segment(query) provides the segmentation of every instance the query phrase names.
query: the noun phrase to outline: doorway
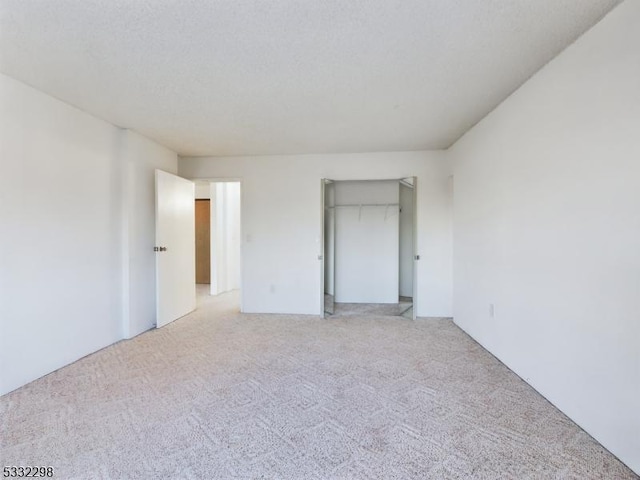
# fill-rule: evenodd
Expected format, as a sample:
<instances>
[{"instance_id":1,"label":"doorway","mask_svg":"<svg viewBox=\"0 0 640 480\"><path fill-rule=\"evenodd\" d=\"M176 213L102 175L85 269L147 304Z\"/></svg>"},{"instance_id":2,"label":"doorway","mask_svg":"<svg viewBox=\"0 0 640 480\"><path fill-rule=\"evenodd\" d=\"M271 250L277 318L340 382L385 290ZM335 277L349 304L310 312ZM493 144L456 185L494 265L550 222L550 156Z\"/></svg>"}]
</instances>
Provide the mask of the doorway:
<instances>
[{"instance_id":1,"label":"doorway","mask_svg":"<svg viewBox=\"0 0 640 480\"><path fill-rule=\"evenodd\" d=\"M199 180L196 184L195 192L196 198L196 283L208 286L207 293L214 296L227 292L240 289L241 275L241 183L237 181L211 181ZM199 292L204 291L202 287Z\"/></svg>"},{"instance_id":2,"label":"doorway","mask_svg":"<svg viewBox=\"0 0 640 480\"><path fill-rule=\"evenodd\" d=\"M322 299L324 315L391 315L415 318L415 222L416 181L414 177L401 179L341 181L322 179L322 227L323 231L322 276Z\"/></svg>"}]
</instances>

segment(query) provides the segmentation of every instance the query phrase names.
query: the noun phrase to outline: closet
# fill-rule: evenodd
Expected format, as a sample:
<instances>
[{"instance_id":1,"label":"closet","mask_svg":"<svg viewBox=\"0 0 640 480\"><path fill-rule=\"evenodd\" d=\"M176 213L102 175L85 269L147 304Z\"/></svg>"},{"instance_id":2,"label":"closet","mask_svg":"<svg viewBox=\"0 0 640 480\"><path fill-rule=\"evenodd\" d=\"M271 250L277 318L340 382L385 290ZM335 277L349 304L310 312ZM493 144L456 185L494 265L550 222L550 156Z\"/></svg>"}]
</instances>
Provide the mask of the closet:
<instances>
[{"instance_id":1,"label":"closet","mask_svg":"<svg viewBox=\"0 0 640 480\"><path fill-rule=\"evenodd\" d=\"M326 315L373 314L414 316L414 264L417 258L414 253L415 237L415 178L380 180L337 181L326 179L322 180L323 242L323 309Z\"/></svg>"}]
</instances>

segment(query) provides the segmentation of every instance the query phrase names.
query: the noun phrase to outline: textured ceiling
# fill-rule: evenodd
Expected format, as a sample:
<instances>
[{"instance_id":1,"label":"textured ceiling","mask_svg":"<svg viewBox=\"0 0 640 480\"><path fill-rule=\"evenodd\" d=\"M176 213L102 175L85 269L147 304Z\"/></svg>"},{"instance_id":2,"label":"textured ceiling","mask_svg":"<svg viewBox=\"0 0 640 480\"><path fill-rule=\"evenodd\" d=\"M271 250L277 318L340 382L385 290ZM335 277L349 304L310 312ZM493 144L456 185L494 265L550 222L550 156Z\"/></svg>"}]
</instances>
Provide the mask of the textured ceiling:
<instances>
[{"instance_id":1,"label":"textured ceiling","mask_svg":"<svg viewBox=\"0 0 640 480\"><path fill-rule=\"evenodd\" d=\"M384 151L446 148L536 71L609 11L619 0L123 0L0 0L0 68L2 72L119 126L135 130L184 155L218 155Z\"/></svg>"}]
</instances>

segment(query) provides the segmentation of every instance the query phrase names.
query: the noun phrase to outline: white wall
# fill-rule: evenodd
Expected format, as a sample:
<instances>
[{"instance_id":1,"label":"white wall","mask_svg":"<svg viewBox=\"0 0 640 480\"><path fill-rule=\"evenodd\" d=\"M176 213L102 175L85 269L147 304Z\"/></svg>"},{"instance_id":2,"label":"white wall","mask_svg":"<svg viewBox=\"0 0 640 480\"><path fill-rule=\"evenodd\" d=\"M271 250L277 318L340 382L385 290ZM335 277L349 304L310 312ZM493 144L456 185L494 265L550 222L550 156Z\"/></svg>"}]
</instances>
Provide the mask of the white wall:
<instances>
[{"instance_id":1,"label":"white wall","mask_svg":"<svg viewBox=\"0 0 640 480\"><path fill-rule=\"evenodd\" d=\"M195 186L195 198L198 199L211 199L210 184L211 183L207 182L205 183L196 183Z\"/></svg>"},{"instance_id":2,"label":"white wall","mask_svg":"<svg viewBox=\"0 0 640 480\"><path fill-rule=\"evenodd\" d=\"M366 182L335 182L335 301L345 303L398 303L399 247L399 181L368 181ZM373 206L353 207L361 204L370 205L394 205L389 207Z\"/></svg>"},{"instance_id":3,"label":"white wall","mask_svg":"<svg viewBox=\"0 0 640 480\"><path fill-rule=\"evenodd\" d=\"M122 332L121 320L120 221L122 193L120 164L114 161L120 139L118 129L5 76L0 74L0 130L2 137L0 144L0 387L0 393L5 393L120 339Z\"/></svg>"},{"instance_id":4,"label":"white wall","mask_svg":"<svg viewBox=\"0 0 640 480\"><path fill-rule=\"evenodd\" d=\"M0 297L0 394L5 393L123 338L128 325L144 325L149 318L153 295L153 257L146 252L153 247L153 216L148 217L153 181L152 167L157 165L176 170L176 156L138 135L126 132L6 76L0 75Z\"/></svg>"},{"instance_id":5,"label":"white wall","mask_svg":"<svg viewBox=\"0 0 640 480\"><path fill-rule=\"evenodd\" d=\"M394 152L380 153L211 158L180 158L179 173L186 178L242 178L242 213L243 243L242 284L244 311L252 312L297 313L318 315L321 311L321 248L321 203L320 178L330 178L340 180L401 178L416 175L418 179L418 248L421 258L418 273L418 287L420 294L417 312L419 316L451 316L451 234L447 206L448 198L447 181L450 171L443 152Z\"/></svg>"},{"instance_id":6,"label":"white wall","mask_svg":"<svg viewBox=\"0 0 640 480\"><path fill-rule=\"evenodd\" d=\"M210 184L210 196L212 200L211 219L211 294L215 295L240 288L240 246L241 242L240 235L241 228L240 221L241 193L241 186L239 182L217 182Z\"/></svg>"},{"instance_id":7,"label":"white wall","mask_svg":"<svg viewBox=\"0 0 640 480\"><path fill-rule=\"evenodd\" d=\"M543 69L454 145L449 154L455 162L455 298L455 322L633 469L640 474L640 47L640 2L627 0ZM489 304L495 304L495 316L489 316Z\"/></svg>"},{"instance_id":8,"label":"white wall","mask_svg":"<svg viewBox=\"0 0 640 480\"><path fill-rule=\"evenodd\" d=\"M401 183L399 184L399 201L401 210L399 216L399 295L406 297L413 297L413 193L414 189Z\"/></svg>"},{"instance_id":9,"label":"white wall","mask_svg":"<svg viewBox=\"0 0 640 480\"><path fill-rule=\"evenodd\" d=\"M241 278L241 186L239 182L231 182L227 184L228 205L227 214L227 232L228 254L228 285L230 290L235 290L240 288Z\"/></svg>"},{"instance_id":10,"label":"white wall","mask_svg":"<svg viewBox=\"0 0 640 480\"><path fill-rule=\"evenodd\" d=\"M130 130L123 130L122 134L121 153L127 174L124 213L125 217L124 272L124 286L123 293L125 300L123 319L124 338L130 338L156 326L156 253L152 252L155 245L155 186L154 173L156 168L171 173L177 173L177 154Z\"/></svg>"}]
</instances>

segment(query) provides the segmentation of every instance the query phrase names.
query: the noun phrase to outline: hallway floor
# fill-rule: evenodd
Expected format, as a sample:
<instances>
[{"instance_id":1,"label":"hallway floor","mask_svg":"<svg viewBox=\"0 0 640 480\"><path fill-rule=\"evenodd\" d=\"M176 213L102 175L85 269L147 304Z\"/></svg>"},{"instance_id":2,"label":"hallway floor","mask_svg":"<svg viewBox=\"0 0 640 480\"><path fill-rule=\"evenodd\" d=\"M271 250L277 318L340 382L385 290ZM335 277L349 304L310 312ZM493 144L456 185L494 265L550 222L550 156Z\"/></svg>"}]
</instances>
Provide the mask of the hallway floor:
<instances>
[{"instance_id":1,"label":"hallway floor","mask_svg":"<svg viewBox=\"0 0 640 480\"><path fill-rule=\"evenodd\" d=\"M323 319L308 316L238 314L238 292L208 298L200 287L199 310L165 327L113 345L0 398L2 465L54 466L55 478L102 479L218 479L249 478L312 479L450 478L487 479L605 478L626 479L638 478L616 458L448 320L356 315Z\"/></svg>"}]
</instances>

